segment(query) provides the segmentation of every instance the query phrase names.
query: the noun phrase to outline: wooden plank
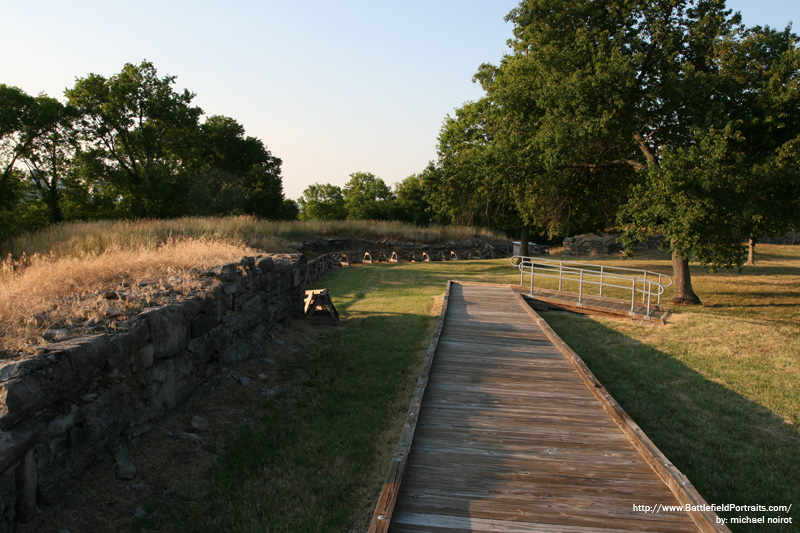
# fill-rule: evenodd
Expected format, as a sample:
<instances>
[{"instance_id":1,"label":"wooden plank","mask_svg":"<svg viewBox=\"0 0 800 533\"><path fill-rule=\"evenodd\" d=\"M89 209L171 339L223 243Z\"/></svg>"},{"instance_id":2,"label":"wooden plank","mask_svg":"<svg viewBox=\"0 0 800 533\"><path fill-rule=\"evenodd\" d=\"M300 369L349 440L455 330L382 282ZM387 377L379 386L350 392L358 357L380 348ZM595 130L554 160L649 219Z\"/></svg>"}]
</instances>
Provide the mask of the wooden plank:
<instances>
[{"instance_id":1,"label":"wooden plank","mask_svg":"<svg viewBox=\"0 0 800 533\"><path fill-rule=\"evenodd\" d=\"M688 531L684 528L659 529L651 524L649 528L643 525L637 528L625 527L606 527L605 524L595 527L589 524L571 525L566 525L560 522L549 522L545 514L540 521L524 522L513 520L478 518L466 516L447 516L433 513L403 512L397 516L398 527L392 530L402 532L408 531L447 532L455 531L529 533L533 531L541 533L571 533L622 532L635 530L644 531L664 531L665 533L675 531Z\"/></svg>"}]
</instances>

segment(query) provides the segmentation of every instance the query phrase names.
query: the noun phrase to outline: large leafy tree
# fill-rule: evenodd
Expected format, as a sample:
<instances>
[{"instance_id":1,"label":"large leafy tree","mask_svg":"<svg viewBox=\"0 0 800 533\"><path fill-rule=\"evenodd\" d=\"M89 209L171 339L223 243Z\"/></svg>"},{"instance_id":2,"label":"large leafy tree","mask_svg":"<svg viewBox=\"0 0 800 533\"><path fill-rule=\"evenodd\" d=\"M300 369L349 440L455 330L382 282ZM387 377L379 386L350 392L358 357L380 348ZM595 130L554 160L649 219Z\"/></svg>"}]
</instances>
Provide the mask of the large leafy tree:
<instances>
[{"instance_id":1,"label":"large leafy tree","mask_svg":"<svg viewBox=\"0 0 800 533\"><path fill-rule=\"evenodd\" d=\"M28 150L32 136L30 125L30 117L36 100L17 87L0 84L0 209L6 209L12 206L18 194L17 190L19 173L15 172L22 155Z\"/></svg>"},{"instance_id":2,"label":"large leafy tree","mask_svg":"<svg viewBox=\"0 0 800 533\"><path fill-rule=\"evenodd\" d=\"M371 173L363 172L355 172L350 175L350 179L342 190L343 199L348 219L364 219L385 220L390 219L394 208L395 197L393 193L383 180Z\"/></svg>"},{"instance_id":3,"label":"large leafy tree","mask_svg":"<svg viewBox=\"0 0 800 533\"><path fill-rule=\"evenodd\" d=\"M180 213L185 209L180 200L187 189L188 172L184 164L192 160L192 142L197 138L201 109L190 105L195 95L187 90L176 92L173 88L175 76L159 77L156 69L152 63L145 61L138 65L126 64L121 72L108 78L94 73L77 80L74 87L66 91L68 103L80 113L77 126L84 148L101 153L109 170L109 178L118 190L123 208L131 216L167 216Z\"/></svg>"},{"instance_id":4,"label":"large leafy tree","mask_svg":"<svg viewBox=\"0 0 800 533\"><path fill-rule=\"evenodd\" d=\"M755 243L760 235L775 235L800 226L800 48L797 37L789 28L779 31L769 28L756 27L747 30L741 38L728 43L729 48L723 51L720 58L721 71L735 91L735 97L731 99L730 126L737 129L734 147L741 155L740 171L742 178L741 191L745 206L743 211L745 228L749 243L749 264L753 264Z\"/></svg>"},{"instance_id":5,"label":"large leafy tree","mask_svg":"<svg viewBox=\"0 0 800 533\"><path fill-rule=\"evenodd\" d=\"M302 220L343 220L347 217L347 213L341 188L335 185L314 183L305 189L302 196L298 201L300 207L299 218Z\"/></svg>"},{"instance_id":6,"label":"large leafy tree","mask_svg":"<svg viewBox=\"0 0 800 533\"><path fill-rule=\"evenodd\" d=\"M35 100L32 113L38 134L29 140L27 149L22 155L22 159L28 170L28 178L46 205L50 224L64 220L62 200L65 183L76 149L73 125L74 111L57 100L40 94Z\"/></svg>"},{"instance_id":7,"label":"large leafy tree","mask_svg":"<svg viewBox=\"0 0 800 533\"><path fill-rule=\"evenodd\" d=\"M466 225L481 225L501 228L519 226L519 218L514 208L513 195L513 184L508 178L504 164L502 149L497 141L498 117L497 110L487 97L474 102L468 102L456 110L455 117L447 116L438 137L438 172L430 172L427 177L430 200L436 211L444 214L454 223Z\"/></svg>"},{"instance_id":8,"label":"large leafy tree","mask_svg":"<svg viewBox=\"0 0 800 533\"><path fill-rule=\"evenodd\" d=\"M18 230L18 209L20 201L24 194L24 177L18 166L29 145L29 136L28 119L35 100L19 88L0 83L0 242L12 236Z\"/></svg>"},{"instance_id":9,"label":"large leafy tree","mask_svg":"<svg viewBox=\"0 0 800 533\"><path fill-rule=\"evenodd\" d=\"M202 212L214 214L246 213L274 219L282 217L283 192L281 174L281 160L273 156L260 139L246 135L243 126L230 117L216 115L210 117L202 124L199 144L201 152L202 178L194 181L193 187L196 209Z\"/></svg>"},{"instance_id":10,"label":"large leafy tree","mask_svg":"<svg viewBox=\"0 0 800 533\"><path fill-rule=\"evenodd\" d=\"M736 75L749 76L735 67L736 46L742 34L738 16L725 9L724 0L525 0L507 16L515 25L511 51L497 67L483 65L477 76L503 120L495 135L508 166L508 180L516 187L517 205L524 220L539 225L549 220L551 230L608 221L626 201L619 220L627 229L628 242L659 231L665 235L673 256L676 302L699 303L691 287L688 261L695 258L713 268L741 265L744 201L747 182L743 162L749 158L741 124L734 122L737 99L756 86L734 82Z\"/></svg>"},{"instance_id":11,"label":"large leafy tree","mask_svg":"<svg viewBox=\"0 0 800 533\"><path fill-rule=\"evenodd\" d=\"M32 97L15 87L0 84L0 171L0 216L3 227L0 237L8 237L19 230L36 228L47 223L60 222L63 218L62 199L64 184L75 150L72 125L74 116L71 109L53 98L43 95Z\"/></svg>"},{"instance_id":12,"label":"large leafy tree","mask_svg":"<svg viewBox=\"0 0 800 533\"><path fill-rule=\"evenodd\" d=\"M432 216L430 203L428 201L424 183L424 179L425 170L423 173L410 175L402 181L394 185L394 192L396 199L394 219L419 225L425 225L430 223Z\"/></svg>"}]
</instances>

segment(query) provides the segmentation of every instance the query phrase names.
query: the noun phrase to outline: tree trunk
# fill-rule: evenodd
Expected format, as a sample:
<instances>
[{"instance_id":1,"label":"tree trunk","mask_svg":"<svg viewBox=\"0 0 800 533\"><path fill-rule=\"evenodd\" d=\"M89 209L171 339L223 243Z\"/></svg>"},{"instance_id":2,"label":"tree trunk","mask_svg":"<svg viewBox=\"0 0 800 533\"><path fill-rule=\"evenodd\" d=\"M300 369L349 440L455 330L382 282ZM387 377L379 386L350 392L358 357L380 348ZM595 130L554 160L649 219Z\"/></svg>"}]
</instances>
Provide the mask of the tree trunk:
<instances>
[{"instance_id":1,"label":"tree trunk","mask_svg":"<svg viewBox=\"0 0 800 533\"><path fill-rule=\"evenodd\" d=\"M674 297L672 303L678 305L700 305L701 301L693 291L691 281L690 269L688 260L684 258L675 250L672 255L674 293Z\"/></svg>"},{"instance_id":2,"label":"tree trunk","mask_svg":"<svg viewBox=\"0 0 800 533\"><path fill-rule=\"evenodd\" d=\"M523 226L521 230L520 247L519 256L530 256L528 242L529 244L529 236L530 230L528 226Z\"/></svg>"},{"instance_id":3,"label":"tree trunk","mask_svg":"<svg viewBox=\"0 0 800 533\"><path fill-rule=\"evenodd\" d=\"M748 260L746 264L750 266L755 266L754 259L755 248L756 242L756 238L754 234L751 234L748 243Z\"/></svg>"}]
</instances>

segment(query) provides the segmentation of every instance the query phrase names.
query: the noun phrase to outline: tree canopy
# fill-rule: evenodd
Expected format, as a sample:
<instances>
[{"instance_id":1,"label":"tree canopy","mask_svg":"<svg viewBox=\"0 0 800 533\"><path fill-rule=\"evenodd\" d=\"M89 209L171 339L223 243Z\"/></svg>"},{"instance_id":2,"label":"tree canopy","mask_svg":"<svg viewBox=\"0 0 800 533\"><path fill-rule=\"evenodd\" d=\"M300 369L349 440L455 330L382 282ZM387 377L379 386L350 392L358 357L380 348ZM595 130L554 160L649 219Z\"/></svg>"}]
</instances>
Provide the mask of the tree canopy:
<instances>
[{"instance_id":1,"label":"tree canopy","mask_svg":"<svg viewBox=\"0 0 800 533\"><path fill-rule=\"evenodd\" d=\"M176 76L160 76L152 63L144 61L139 64L126 64L118 74L107 77L93 73L77 79L74 86L65 91L66 103L45 95L34 97L17 88L0 83L0 241L21 230L35 228L62 220L123 217L166 217L193 214L253 214L268 218L297 217L297 205L284 202L280 159L273 156L261 140L245 134L244 127L232 118L216 115L205 118L202 109L191 104L195 95L187 90L175 91Z\"/></svg>"},{"instance_id":2,"label":"tree canopy","mask_svg":"<svg viewBox=\"0 0 800 533\"><path fill-rule=\"evenodd\" d=\"M342 190L345 208L349 219L360 219L387 220L393 218L393 211L395 195L382 179L369 172L355 172L350 175L350 179Z\"/></svg>"},{"instance_id":3,"label":"tree canopy","mask_svg":"<svg viewBox=\"0 0 800 533\"><path fill-rule=\"evenodd\" d=\"M768 187L771 194L798 190L798 170L793 161L800 125L798 119L798 40L791 32L741 26L739 16L726 9L724 0L523 0L506 18L515 25L510 51L497 66L482 65L475 76L487 94L482 100L465 104L441 129L439 165L447 191L466 191L465 203L512 202L522 223L551 236L620 224L629 246L648 235L663 234L673 254L677 302L699 303L691 288L687 261L696 259L713 269L741 266L743 235L756 231L754 222L771 220L777 232L797 223L797 193L784 197L780 208L756 198L757 187Z\"/></svg>"},{"instance_id":4,"label":"tree canopy","mask_svg":"<svg viewBox=\"0 0 800 533\"><path fill-rule=\"evenodd\" d=\"M347 213L341 188L335 185L314 183L304 190L303 195L299 200L300 208L300 220L343 220L347 217Z\"/></svg>"}]
</instances>

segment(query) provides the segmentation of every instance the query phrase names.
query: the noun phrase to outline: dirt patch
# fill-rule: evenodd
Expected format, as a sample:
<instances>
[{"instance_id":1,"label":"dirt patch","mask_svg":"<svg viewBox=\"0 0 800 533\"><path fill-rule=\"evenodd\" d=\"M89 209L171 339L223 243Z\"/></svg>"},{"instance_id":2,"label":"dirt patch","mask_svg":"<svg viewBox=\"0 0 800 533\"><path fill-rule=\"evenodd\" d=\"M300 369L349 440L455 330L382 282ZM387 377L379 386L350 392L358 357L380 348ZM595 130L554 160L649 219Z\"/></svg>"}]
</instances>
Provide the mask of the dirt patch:
<instances>
[{"instance_id":1,"label":"dirt patch","mask_svg":"<svg viewBox=\"0 0 800 533\"><path fill-rule=\"evenodd\" d=\"M220 372L213 380L217 384L214 390L195 399L183 409L170 414L137 439L119 443L129 451L128 458L136 468L136 475L130 480L117 479L114 453L92 465L75 480L65 500L57 508L42 509L30 523L17 528L18 533L70 532L68 533L122 532L131 531L136 516L144 514L149 502L165 500L185 486L206 483L205 474L217 459L217 453L224 449L226 436L239 427L258 417L266 407L268 396L290 394L296 386L290 367L297 359L306 357L315 349L319 336L330 330L331 326L315 325L296 319L280 336L266 342L264 356L247 361Z\"/></svg>"}]
</instances>

